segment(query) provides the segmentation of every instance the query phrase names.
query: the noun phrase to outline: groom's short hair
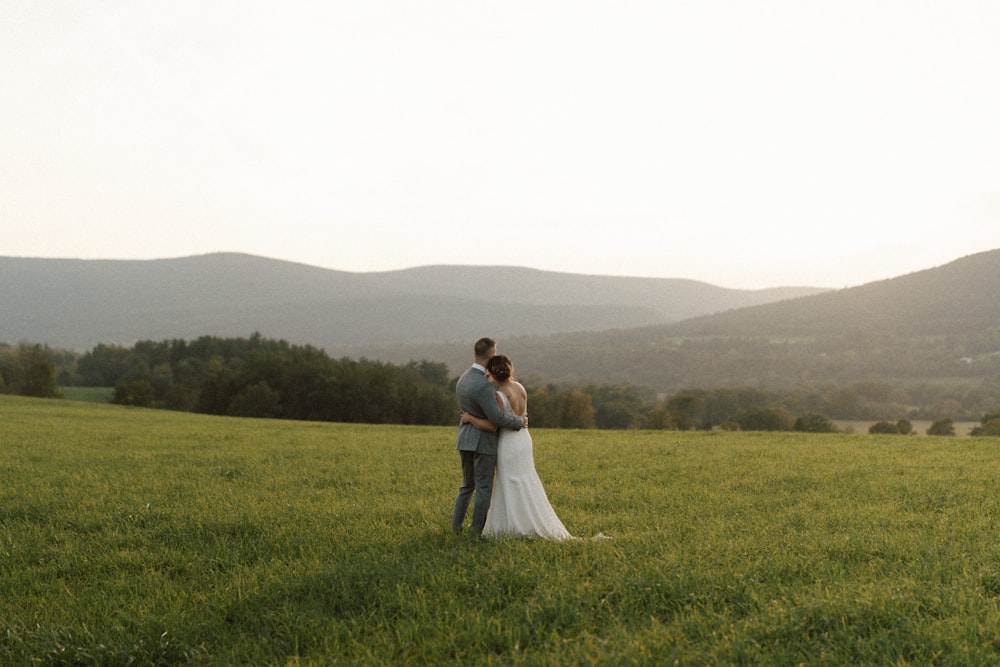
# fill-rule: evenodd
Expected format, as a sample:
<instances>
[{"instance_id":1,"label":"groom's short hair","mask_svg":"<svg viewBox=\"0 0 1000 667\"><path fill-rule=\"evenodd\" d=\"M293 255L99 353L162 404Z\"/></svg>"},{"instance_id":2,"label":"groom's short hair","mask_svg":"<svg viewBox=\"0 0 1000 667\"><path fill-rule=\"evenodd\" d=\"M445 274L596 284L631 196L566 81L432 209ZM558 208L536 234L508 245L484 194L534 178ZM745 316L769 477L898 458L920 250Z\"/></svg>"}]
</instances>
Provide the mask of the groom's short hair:
<instances>
[{"instance_id":1,"label":"groom's short hair","mask_svg":"<svg viewBox=\"0 0 1000 667\"><path fill-rule=\"evenodd\" d=\"M474 350L475 359L478 361L487 361L495 352L497 343L493 338L485 337L480 339L475 343Z\"/></svg>"}]
</instances>

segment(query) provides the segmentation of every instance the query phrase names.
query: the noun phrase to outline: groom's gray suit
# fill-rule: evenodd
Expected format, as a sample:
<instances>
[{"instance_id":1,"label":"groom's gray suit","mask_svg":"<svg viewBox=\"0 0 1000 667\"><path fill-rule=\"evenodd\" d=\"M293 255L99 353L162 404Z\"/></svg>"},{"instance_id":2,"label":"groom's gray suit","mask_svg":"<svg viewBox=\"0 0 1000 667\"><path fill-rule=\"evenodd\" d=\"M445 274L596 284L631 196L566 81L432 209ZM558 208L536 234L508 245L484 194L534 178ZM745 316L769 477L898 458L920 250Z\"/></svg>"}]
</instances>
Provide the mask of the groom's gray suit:
<instances>
[{"instance_id":1,"label":"groom's gray suit","mask_svg":"<svg viewBox=\"0 0 1000 667\"><path fill-rule=\"evenodd\" d=\"M473 493L475 498L471 529L477 533L482 533L491 500L498 444L498 432L481 431L470 423L459 425L456 446L462 457L463 482L454 507L452 528L457 531L461 530ZM481 366L475 364L460 377L456 389L460 409L479 418L486 418L498 427L519 430L523 427L523 419L513 415L505 415L498 405L494 386L487 379Z\"/></svg>"}]
</instances>

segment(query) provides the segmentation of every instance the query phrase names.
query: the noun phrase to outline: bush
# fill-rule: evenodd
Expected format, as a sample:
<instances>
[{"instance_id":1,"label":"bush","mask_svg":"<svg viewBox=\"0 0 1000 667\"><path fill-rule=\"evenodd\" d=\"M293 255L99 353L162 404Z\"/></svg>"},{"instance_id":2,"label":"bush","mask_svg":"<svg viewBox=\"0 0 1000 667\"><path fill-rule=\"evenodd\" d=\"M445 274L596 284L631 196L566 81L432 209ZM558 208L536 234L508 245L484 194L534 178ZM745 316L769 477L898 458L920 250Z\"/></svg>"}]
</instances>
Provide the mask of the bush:
<instances>
[{"instance_id":1,"label":"bush","mask_svg":"<svg viewBox=\"0 0 1000 667\"><path fill-rule=\"evenodd\" d=\"M795 422L794 427L795 431L815 433L834 433L838 431L831 419L823 415L815 413L807 413L798 417Z\"/></svg>"},{"instance_id":2,"label":"bush","mask_svg":"<svg viewBox=\"0 0 1000 667\"><path fill-rule=\"evenodd\" d=\"M987 414L981 420L981 425L974 428L969 435L978 436L1000 436L1000 415L996 414Z\"/></svg>"},{"instance_id":3,"label":"bush","mask_svg":"<svg viewBox=\"0 0 1000 667\"><path fill-rule=\"evenodd\" d=\"M753 407L739 412L732 417L730 421L736 422L742 431L791 431L794 426L794 419L786 412L779 408L769 408Z\"/></svg>"},{"instance_id":4,"label":"bush","mask_svg":"<svg viewBox=\"0 0 1000 667\"><path fill-rule=\"evenodd\" d=\"M870 434L899 434L898 425L885 421L880 421L869 427L868 432Z\"/></svg>"},{"instance_id":5,"label":"bush","mask_svg":"<svg viewBox=\"0 0 1000 667\"><path fill-rule=\"evenodd\" d=\"M936 420L926 432L928 435L947 436L955 436L954 421L949 418Z\"/></svg>"}]
</instances>

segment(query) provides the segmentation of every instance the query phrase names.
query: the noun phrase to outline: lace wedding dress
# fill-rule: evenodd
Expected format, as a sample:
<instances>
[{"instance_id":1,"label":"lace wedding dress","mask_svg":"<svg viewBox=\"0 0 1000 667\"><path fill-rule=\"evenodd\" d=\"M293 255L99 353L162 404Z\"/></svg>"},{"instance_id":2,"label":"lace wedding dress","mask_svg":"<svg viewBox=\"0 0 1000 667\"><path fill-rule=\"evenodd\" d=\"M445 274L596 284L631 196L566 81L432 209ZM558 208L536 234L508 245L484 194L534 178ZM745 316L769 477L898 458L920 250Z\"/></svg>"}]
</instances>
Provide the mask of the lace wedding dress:
<instances>
[{"instance_id":1,"label":"lace wedding dress","mask_svg":"<svg viewBox=\"0 0 1000 667\"><path fill-rule=\"evenodd\" d=\"M536 537L554 540L575 539L564 526L551 506L534 465L532 439L527 429L516 431L504 429L500 431L497 461L497 469L490 508L486 519L483 535L492 537L515 536ZM505 395L499 392L506 413L513 414L509 401Z\"/></svg>"}]
</instances>

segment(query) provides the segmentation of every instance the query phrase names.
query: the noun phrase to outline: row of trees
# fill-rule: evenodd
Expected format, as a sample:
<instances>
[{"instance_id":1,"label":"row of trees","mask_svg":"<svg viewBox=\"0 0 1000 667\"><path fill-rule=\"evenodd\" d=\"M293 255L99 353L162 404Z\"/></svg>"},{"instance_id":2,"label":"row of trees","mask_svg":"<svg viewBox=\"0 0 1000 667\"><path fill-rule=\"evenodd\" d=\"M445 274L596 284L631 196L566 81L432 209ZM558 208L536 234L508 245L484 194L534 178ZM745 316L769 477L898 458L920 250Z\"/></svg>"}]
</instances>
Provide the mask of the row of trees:
<instances>
[{"instance_id":1,"label":"row of trees","mask_svg":"<svg viewBox=\"0 0 1000 667\"><path fill-rule=\"evenodd\" d=\"M457 422L456 381L444 364L422 361L399 365L367 360L331 359L324 351L308 346L296 346L255 335L248 339L200 338L194 341L142 341L131 347L99 345L78 359L75 372L83 386L114 386L113 403L157 407L222 415L267 417L327 421L417 424L452 424ZM590 386L583 390L562 389L552 385L529 392L532 426L562 428L625 428L633 425L649 399L635 388Z\"/></svg>"},{"instance_id":2,"label":"row of trees","mask_svg":"<svg viewBox=\"0 0 1000 667\"><path fill-rule=\"evenodd\" d=\"M902 419L894 423L886 421L879 421L869 427L868 434L908 435L916 434L911 421ZM935 420L926 431L927 435L952 436L956 435L954 420L947 418ZM986 435L982 428L978 427L972 435ZM1000 435L1000 428L995 434ZM987 418L983 418L984 425Z\"/></svg>"},{"instance_id":3,"label":"row of trees","mask_svg":"<svg viewBox=\"0 0 1000 667\"><path fill-rule=\"evenodd\" d=\"M114 388L113 402L224 415L373 423L452 424L456 418L453 378L444 364L423 361L397 365L367 360L333 359L320 349L264 338L257 334L247 338L202 337L196 340L142 341L131 347L100 345L82 355L53 350L39 345L0 346L0 391L37 396L60 396L60 384ZM896 427L910 418L943 420L970 419L959 400L919 387L904 390L885 384L868 382L842 386L800 386L792 389L726 388L682 391L663 397L644 387L590 384L583 387L565 387L528 380L529 406L532 426L562 428L733 429L823 432L834 430L833 419L854 420L892 419L884 423ZM918 409L906 404L916 398L926 403Z\"/></svg>"},{"instance_id":4,"label":"row of trees","mask_svg":"<svg viewBox=\"0 0 1000 667\"><path fill-rule=\"evenodd\" d=\"M191 342L176 340L159 342L143 341L130 348L100 345L80 358L76 368L83 385L114 386L113 403L157 407L221 415L371 423L439 424L455 422L456 413L454 398L448 391L449 379L446 365L418 361L401 366L366 360L332 359L323 351L310 346L297 346L255 335L248 339L224 339L206 336Z\"/></svg>"}]
</instances>

